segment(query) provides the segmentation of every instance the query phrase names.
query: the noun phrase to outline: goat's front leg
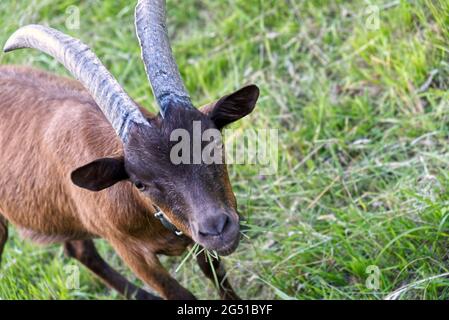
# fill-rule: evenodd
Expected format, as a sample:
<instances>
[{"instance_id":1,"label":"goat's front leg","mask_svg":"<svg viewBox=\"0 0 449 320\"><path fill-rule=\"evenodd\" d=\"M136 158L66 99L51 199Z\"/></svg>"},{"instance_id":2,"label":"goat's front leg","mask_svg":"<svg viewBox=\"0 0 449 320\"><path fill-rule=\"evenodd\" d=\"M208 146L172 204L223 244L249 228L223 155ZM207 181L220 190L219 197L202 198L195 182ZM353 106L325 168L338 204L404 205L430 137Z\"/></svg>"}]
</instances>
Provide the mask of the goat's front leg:
<instances>
[{"instance_id":1,"label":"goat's front leg","mask_svg":"<svg viewBox=\"0 0 449 320\"><path fill-rule=\"evenodd\" d=\"M219 288L218 288L221 299L228 300L240 300L239 296L235 292L228 280L226 272L223 263L219 258L217 259L211 257L211 261L209 261L205 253L205 250L202 250L197 256L197 260L198 264L205 275L211 280L215 283L215 275L218 282Z\"/></svg>"},{"instance_id":2,"label":"goat's front leg","mask_svg":"<svg viewBox=\"0 0 449 320\"><path fill-rule=\"evenodd\" d=\"M148 300L154 300L159 298L135 286L106 263L98 253L92 240L77 240L75 241L67 241L64 245L65 252L68 256L76 259L79 261L100 278L105 284L114 289L124 296L129 299Z\"/></svg>"},{"instance_id":3,"label":"goat's front leg","mask_svg":"<svg viewBox=\"0 0 449 320\"><path fill-rule=\"evenodd\" d=\"M192 300L196 299L195 296L177 282L164 268L155 254L146 250L144 244L136 244L135 242L119 241L112 240L110 242L118 254L137 276L148 285L159 293L163 298L171 300Z\"/></svg>"},{"instance_id":4,"label":"goat's front leg","mask_svg":"<svg viewBox=\"0 0 449 320\"><path fill-rule=\"evenodd\" d=\"M1 263L3 250L7 240L8 236L8 223L6 219L0 214L0 265Z\"/></svg>"}]
</instances>

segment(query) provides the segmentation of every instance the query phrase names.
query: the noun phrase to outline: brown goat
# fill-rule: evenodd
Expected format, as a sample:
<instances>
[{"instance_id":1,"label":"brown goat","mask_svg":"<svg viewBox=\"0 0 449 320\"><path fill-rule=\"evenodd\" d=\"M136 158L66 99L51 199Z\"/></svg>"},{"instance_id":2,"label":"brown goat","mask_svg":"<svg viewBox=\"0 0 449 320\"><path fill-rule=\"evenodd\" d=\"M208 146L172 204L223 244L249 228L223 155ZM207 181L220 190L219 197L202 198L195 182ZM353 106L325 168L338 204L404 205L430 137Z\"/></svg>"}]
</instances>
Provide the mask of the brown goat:
<instances>
[{"instance_id":1,"label":"brown goat","mask_svg":"<svg viewBox=\"0 0 449 320\"><path fill-rule=\"evenodd\" d=\"M239 238L239 219L225 164L173 164L169 154L175 143L170 138L172 131L181 128L192 134L194 121L201 122L201 132L211 129L218 129L251 113L259 96L257 86L245 87L199 110L191 106L190 99L184 89L167 40L165 26L165 2L160 0L143 0L136 6L136 24L146 69L161 110L159 115L150 114L131 100L88 48L78 41L52 29L34 25L21 28L6 42L5 51L28 47L44 51L59 60L79 81L59 77L31 68L11 66L0 67L0 158L3 168L0 178L0 259L7 236L7 220L17 227L22 235L40 243L64 243L65 253L79 261L98 276L109 286L129 298L154 299L158 297L134 286L109 266L98 254L92 241L96 238L105 238L137 276L166 299L193 299L193 295L179 284L163 267L157 258L158 254L179 255L195 242L222 255L230 254L237 247ZM220 285L219 291L222 298L238 299L226 278L225 270L219 260L214 260L214 271L202 252L196 259L207 278L213 279L216 272ZM164 212L154 217L158 209ZM152 35L144 34L150 30L154 31Z\"/></svg>"}]
</instances>

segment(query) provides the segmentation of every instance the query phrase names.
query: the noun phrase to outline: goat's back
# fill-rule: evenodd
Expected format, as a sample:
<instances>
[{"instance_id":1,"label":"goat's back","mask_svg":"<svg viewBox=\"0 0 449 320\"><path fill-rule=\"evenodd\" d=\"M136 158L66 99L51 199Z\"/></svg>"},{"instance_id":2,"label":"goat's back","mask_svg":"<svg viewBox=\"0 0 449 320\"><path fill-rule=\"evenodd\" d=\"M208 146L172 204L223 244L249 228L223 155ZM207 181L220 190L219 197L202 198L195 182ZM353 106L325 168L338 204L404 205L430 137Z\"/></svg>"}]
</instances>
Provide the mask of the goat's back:
<instances>
[{"instance_id":1,"label":"goat's back","mask_svg":"<svg viewBox=\"0 0 449 320\"><path fill-rule=\"evenodd\" d=\"M78 82L34 69L14 66L1 66L0 71L0 151L0 213L36 240L62 240L66 237L81 238L107 231L104 225L99 225L105 210L116 210L123 198L129 198L134 192L125 181L106 190L96 193L78 188L70 180L70 175L73 170L95 159L123 153L121 144L106 119L90 96Z\"/></svg>"}]
</instances>

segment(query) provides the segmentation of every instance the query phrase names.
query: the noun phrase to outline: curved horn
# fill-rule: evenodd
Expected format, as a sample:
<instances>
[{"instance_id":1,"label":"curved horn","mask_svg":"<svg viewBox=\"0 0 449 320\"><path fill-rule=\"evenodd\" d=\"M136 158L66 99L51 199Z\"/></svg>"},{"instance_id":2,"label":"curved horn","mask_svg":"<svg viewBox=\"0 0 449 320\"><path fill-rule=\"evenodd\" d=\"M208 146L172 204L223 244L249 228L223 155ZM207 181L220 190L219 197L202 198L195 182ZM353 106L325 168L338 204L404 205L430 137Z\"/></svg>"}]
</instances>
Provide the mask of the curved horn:
<instances>
[{"instance_id":1,"label":"curved horn","mask_svg":"<svg viewBox=\"0 0 449 320\"><path fill-rule=\"evenodd\" d=\"M173 56L167 33L166 22L166 9L165 0L139 0L135 10L135 26L141 49L146 72L152 88L155 97L160 107L163 116L171 104L181 105L187 108L193 107L189 96L184 85L176 63Z\"/></svg>"},{"instance_id":2,"label":"curved horn","mask_svg":"<svg viewBox=\"0 0 449 320\"><path fill-rule=\"evenodd\" d=\"M16 49L27 48L33 48L44 52L53 57L61 63L70 71L73 76L79 80L91 95L102 111L122 141L126 143L128 138L130 123L137 123L145 125L149 125L149 123L141 113L137 106L111 74L104 66L88 46L76 39L62 33L54 29L39 25L28 25L17 30L7 41L4 47L4 52L8 52Z\"/></svg>"}]
</instances>

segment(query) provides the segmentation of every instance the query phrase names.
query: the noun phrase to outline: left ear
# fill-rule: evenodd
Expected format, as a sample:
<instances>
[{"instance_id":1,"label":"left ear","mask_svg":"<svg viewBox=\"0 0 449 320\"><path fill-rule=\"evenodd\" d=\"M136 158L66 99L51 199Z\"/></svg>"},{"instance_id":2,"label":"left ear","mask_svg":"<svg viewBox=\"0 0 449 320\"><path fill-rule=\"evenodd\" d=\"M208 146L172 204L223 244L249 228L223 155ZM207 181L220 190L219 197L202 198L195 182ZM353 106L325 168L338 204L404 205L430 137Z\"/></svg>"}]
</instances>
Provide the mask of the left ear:
<instances>
[{"instance_id":1,"label":"left ear","mask_svg":"<svg viewBox=\"0 0 449 320\"><path fill-rule=\"evenodd\" d=\"M120 181L128 179L128 175L125 169L123 157L118 157L114 158L103 158L95 160L75 170L71 174L71 179L74 184L80 187L93 191L99 191L109 187Z\"/></svg>"},{"instance_id":2,"label":"left ear","mask_svg":"<svg viewBox=\"0 0 449 320\"><path fill-rule=\"evenodd\" d=\"M216 102L202 107L200 111L208 115L215 122L216 126L220 129L227 125L240 119L252 112L259 96L259 88L255 85L248 85L228 95L223 97Z\"/></svg>"}]
</instances>

